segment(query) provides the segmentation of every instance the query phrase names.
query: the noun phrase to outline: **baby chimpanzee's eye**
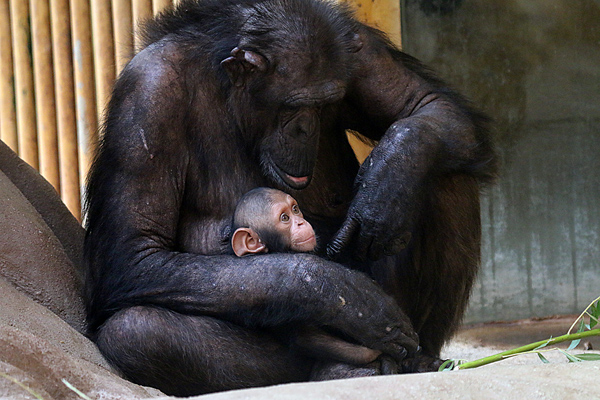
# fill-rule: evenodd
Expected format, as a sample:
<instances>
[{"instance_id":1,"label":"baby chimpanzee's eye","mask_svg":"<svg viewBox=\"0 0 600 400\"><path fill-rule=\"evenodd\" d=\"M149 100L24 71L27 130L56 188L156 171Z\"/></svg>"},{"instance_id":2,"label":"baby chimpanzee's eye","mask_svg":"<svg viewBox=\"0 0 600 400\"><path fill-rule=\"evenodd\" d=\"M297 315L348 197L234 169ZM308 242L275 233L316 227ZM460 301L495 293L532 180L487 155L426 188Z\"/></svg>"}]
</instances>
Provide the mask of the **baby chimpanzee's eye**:
<instances>
[{"instance_id":1,"label":"baby chimpanzee's eye","mask_svg":"<svg viewBox=\"0 0 600 400\"><path fill-rule=\"evenodd\" d=\"M300 214L300 210L298 206L298 204L297 206L296 204L292 206L292 210L295 215Z\"/></svg>"},{"instance_id":2,"label":"baby chimpanzee's eye","mask_svg":"<svg viewBox=\"0 0 600 400\"><path fill-rule=\"evenodd\" d=\"M280 221L284 222L288 222L290 219L290 218L286 213L282 213L280 217Z\"/></svg>"}]
</instances>

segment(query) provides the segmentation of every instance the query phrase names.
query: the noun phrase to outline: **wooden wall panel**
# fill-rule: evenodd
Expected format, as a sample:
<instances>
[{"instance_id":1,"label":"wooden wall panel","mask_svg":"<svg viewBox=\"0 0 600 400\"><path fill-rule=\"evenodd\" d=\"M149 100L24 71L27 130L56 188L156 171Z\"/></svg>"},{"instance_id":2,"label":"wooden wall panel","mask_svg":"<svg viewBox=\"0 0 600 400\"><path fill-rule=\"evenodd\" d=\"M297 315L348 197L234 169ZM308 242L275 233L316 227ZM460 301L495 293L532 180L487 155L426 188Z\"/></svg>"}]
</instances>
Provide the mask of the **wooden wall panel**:
<instances>
[{"instance_id":1,"label":"wooden wall panel","mask_svg":"<svg viewBox=\"0 0 600 400\"><path fill-rule=\"evenodd\" d=\"M10 16L10 7L9 0L0 0L0 139L10 147L14 151L18 153L18 144L17 125L15 105L14 78Z\"/></svg>"},{"instance_id":2,"label":"wooden wall panel","mask_svg":"<svg viewBox=\"0 0 600 400\"><path fill-rule=\"evenodd\" d=\"M133 22L132 5L129 1L119 0L112 0L113 28L116 74L120 72L128 61L131 59L133 52L133 38L132 34L133 30Z\"/></svg>"},{"instance_id":3,"label":"wooden wall panel","mask_svg":"<svg viewBox=\"0 0 600 400\"><path fill-rule=\"evenodd\" d=\"M15 83L18 136L18 153L21 158L35 168L39 168L35 110L34 99L33 67L29 44L31 39L29 5L27 1L17 1L13 0L10 5L12 41Z\"/></svg>"},{"instance_id":4,"label":"wooden wall panel","mask_svg":"<svg viewBox=\"0 0 600 400\"><path fill-rule=\"evenodd\" d=\"M95 80L96 102L96 109L97 121L101 122L103 117L104 109L109 99L116 72L115 66L117 62L114 56L114 43L111 2L106 0L92 0L91 2L93 53Z\"/></svg>"},{"instance_id":5,"label":"wooden wall panel","mask_svg":"<svg viewBox=\"0 0 600 400\"><path fill-rule=\"evenodd\" d=\"M84 183L90 166L93 152L92 144L96 143L97 136L96 97L94 79L94 69L92 39L91 10L89 0L71 0L71 15L73 60L75 83L75 91L77 126L79 173L80 177L80 186Z\"/></svg>"},{"instance_id":6,"label":"wooden wall panel","mask_svg":"<svg viewBox=\"0 0 600 400\"><path fill-rule=\"evenodd\" d=\"M58 191L60 191L57 128L52 55L52 48L50 18L50 7L48 1L30 0L32 28L32 38L34 73L35 91L35 101L37 120L37 128L39 152L39 171L54 187Z\"/></svg>"},{"instance_id":7,"label":"wooden wall panel","mask_svg":"<svg viewBox=\"0 0 600 400\"><path fill-rule=\"evenodd\" d=\"M397 46L401 47L400 0L345 0L355 8L357 17L362 21L386 33L389 37Z\"/></svg>"},{"instance_id":8,"label":"wooden wall panel","mask_svg":"<svg viewBox=\"0 0 600 400\"><path fill-rule=\"evenodd\" d=\"M50 0L53 50L54 77L56 97L59 159L60 179L60 193L63 201L76 218L81 219L81 214L78 150L77 139L77 131L75 111L75 101L71 39L70 9L68 0Z\"/></svg>"},{"instance_id":9,"label":"wooden wall panel","mask_svg":"<svg viewBox=\"0 0 600 400\"><path fill-rule=\"evenodd\" d=\"M136 51L139 50L141 43L139 32L140 23L147 19L152 17L153 14L152 9L152 0L132 0L133 6L133 15L134 47Z\"/></svg>"}]
</instances>

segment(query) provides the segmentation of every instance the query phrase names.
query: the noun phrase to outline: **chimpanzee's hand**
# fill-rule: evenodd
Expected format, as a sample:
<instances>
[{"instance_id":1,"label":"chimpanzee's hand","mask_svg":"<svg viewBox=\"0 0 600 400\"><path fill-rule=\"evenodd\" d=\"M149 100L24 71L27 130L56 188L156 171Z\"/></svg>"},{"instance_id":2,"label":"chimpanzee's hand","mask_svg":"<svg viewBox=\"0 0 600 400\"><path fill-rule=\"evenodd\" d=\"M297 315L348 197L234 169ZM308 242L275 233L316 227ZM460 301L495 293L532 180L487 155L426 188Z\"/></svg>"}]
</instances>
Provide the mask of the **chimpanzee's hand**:
<instances>
[{"instance_id":1,"label":"chimpanzee's hand","mask_svg":"<svg viewBox=\"0 0 600 400\"><path fill-rule=\"evenodd\" d=\"M325 319L324 324L350 337L369 348L376 349L398 361L402 361L407 356L414 356L418 349L418 338L407 315L403 312L394 299L388 295L370 278L365 274L339 266L341 274L336 273L334 265L330 265L328 271L335 275L334 287L330 288L317 280L313 284L323 287L323 295L327 292L327 297L333 297L334 304L329 304L324 307L326 313L331 312ZM331 275L326 278L325 282L333 283Z\"/></svg>"},{"instance_id":2,"label":"chimpanzee's hand","mask_svg":"<svg viewBox=\"0 0 600 400\"><path fill-rule=\"evenodd\" d=\"M371 259L376 260L385 255L397 254L406 246L410 239L417 207L420 203L421 187L432 157L429 153L427 143L422 143L412 135L402 135L409 129L394 125L361 166L355 182L357 193L350 207L345 221L328 246L328 256L333 259L351 251L350 255L359 260Z\"/></svg>"}]
</instances>

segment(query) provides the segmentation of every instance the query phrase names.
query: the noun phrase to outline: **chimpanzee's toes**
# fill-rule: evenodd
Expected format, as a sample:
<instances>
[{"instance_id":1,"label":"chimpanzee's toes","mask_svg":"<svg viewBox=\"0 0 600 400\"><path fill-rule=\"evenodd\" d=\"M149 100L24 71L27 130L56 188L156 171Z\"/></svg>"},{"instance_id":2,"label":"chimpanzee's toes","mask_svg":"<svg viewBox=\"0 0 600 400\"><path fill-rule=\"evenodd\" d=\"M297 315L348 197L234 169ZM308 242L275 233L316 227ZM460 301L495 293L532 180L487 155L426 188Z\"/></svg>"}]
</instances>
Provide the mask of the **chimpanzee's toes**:
<instances>
[{"instance_id":1,"label":"chimpanzee's toes","mask_svg":"<svg viewBox=\"0 0 600 400\"><path fill-rule=\"evenodd\" d=\"M440 366L446 361L439 358L421 354L404 360L401 362L402 373L433 372L438 371Z\"/></svg>"}]
</instances>

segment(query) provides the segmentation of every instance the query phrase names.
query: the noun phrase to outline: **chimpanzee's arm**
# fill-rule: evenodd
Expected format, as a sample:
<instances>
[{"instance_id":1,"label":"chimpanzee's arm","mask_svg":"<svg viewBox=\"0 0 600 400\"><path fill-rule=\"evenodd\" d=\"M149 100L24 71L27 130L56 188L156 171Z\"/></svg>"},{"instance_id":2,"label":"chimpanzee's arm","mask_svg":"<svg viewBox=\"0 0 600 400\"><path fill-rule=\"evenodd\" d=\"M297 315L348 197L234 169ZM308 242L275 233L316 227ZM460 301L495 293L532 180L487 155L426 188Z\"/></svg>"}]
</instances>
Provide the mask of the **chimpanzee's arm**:
<instances>
[{"instance_id":1,"label":"chimpanzee's arm","mask_svg":"<svg viewBox=\"0 0 600 400\"><path fill-rule=\"evenodd\" d=\"M269 327L292 322L304 322L333 328L367 346L400 358L416 349L416 338L407 318L394 301L367 276L308 254L276 254L257 257L208 256L176 252L179 221L186 191L198 183L187 179L191 156L199 157L186 134L191 111L202 105L198 87L186 86L171 62L162 64L156 60L173 59L177 55L160 48L152 50L150 61L144 52L130 64L117 83L109 108L102 145L88 182L88 228L86 240L88 317L92 331L118 310L137 305L153 305L188 314L217 316L246 326ZM194 128L207 135L221 135L217 118L209 113L220 105L212 103L205 108L202 120L194 120ZM191 101L189 93L193 93L196 102Z\"/></svg>"},{"instance_id":2,"label":"chimpanzee's arm","mask_svg":"<svg viewBox=\"0 0 600 400\"><path fill-rule=\"evenodd\" d=\"M395 254L403 247L414 222L416 208L420 205L429 180L449 174L460 173L472 175L484 182L492 178L495 171L494 153L487 130L487 118L470 108L466 100L446 87L416 60L392 47L377 32L365 27L360 34L364 46L356 54L357 71L347 97L354 116L348 119L349 126L378 143L362 165L356 180L357 194L348 213L347 220L330 244L329 253L333 257L356 238L355 254L359 257L366 254L375 260L385 254Z\"/></svg>"}]
</instances>

